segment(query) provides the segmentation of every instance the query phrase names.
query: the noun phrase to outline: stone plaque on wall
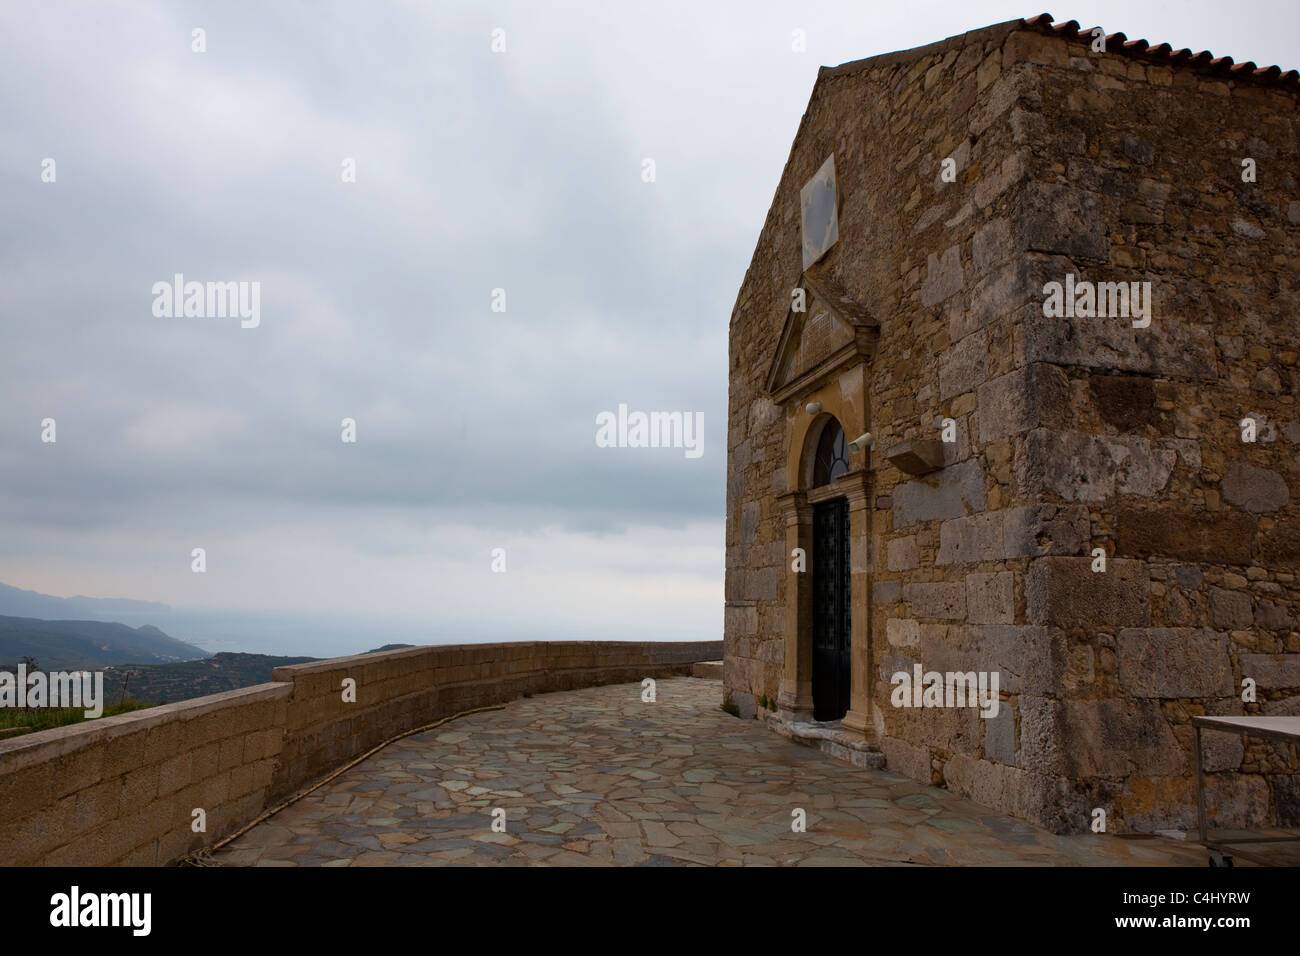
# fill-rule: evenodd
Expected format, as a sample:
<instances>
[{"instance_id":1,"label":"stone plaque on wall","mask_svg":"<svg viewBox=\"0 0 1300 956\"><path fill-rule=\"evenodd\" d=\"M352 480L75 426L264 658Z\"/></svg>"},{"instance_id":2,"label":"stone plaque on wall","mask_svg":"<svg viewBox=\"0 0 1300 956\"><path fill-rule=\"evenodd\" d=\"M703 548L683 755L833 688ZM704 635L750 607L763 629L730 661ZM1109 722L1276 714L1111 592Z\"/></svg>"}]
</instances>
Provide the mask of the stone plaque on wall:
<instances>
[{"instance_id":1,"label":"stone plaque on wall","mask_svg":"<svg viewBox=\"0 0 1300 956\"><path fill-rule=\"evenodd\" d=\"M833 154L828 157L814 177L803 187L800 194L802 227L802 257L804 270L823 257L838 239L837 197L834 158Z\"/></svg>"}]
</instances>

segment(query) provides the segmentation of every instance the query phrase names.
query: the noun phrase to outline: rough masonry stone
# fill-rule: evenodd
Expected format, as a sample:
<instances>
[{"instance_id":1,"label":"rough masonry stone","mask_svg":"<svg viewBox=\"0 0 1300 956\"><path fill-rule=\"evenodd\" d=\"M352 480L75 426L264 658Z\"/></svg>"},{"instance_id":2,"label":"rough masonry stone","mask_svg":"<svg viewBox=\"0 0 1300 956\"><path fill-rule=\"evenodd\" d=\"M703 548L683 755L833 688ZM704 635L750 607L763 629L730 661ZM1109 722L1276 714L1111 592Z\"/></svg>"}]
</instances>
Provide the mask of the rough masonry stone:
<instances>
[{"instance_id":1,"label":"rough masonry stone","mask_svg":"<svg viewBox=\"0 0 1300 956\"><path fill-rule=\"evenodd\" d=\"M1091 559L1051 556L1030 561L1025 583L1026 617L1030 623L1066 627L1142 627L1150 624L1149 581L1145 562L1120 559L1110 560L1105 572L1092 572Z\"/></svg>"},{"instance_id":2,"label":"rough masonry stone","mask_svg":"<svg viewBox=\"0 0 1300 956\"><path fill-rule=\"evenodd\" d=\"M988 338L986 330L978 330L965 337L945 351L940 361L939 374L940 398L945 400L981 386L988 377Z\"/></svg>"},{"instance_id":3,"label":"rough masonry stone","mask_svg":"<svg viewBox=\"0 0 1300 956\"><path fill-rule=\"evenodd\" d=\"M892 571L902 571L918 568L919 562L917 542L915 534L890 540L887 544L887 568Z\"/></svg>"},{"instance_id":4,"label":"rough masonry stone","mask_svg":"<svg viewBox=\"0 0 1300 956\"><path fill-rule=\"evenodd\" d=\"M1031 432L1016 456L1015 464L1018 488L1023 495L1048 490L1067 500L1089 502L1103 501L1118 493L1150 497L1165 489L1177 458L1175 449L1154 446L1146 438L1128 437L1111 439L1101 436L1039 428Z\"/></svg>"},{"instance_id":5,"label":"rough masonry stone","mask_svg":"<svg viewBox=\"0 0 1300 956\"><path fill-rule=\"evenodd\" d=\"M1210 604L1212 621L1217 628L1238 629L1250 627L1254 620L1252 601L1248 593L1214 587L1210 589Z\"/></svg>"},{"instance_id":6,"label":"rough masonry stone","mask_svg":"<svg viewBox=\"0 0 1300 956\"><path fill-rule=\"evenodd\" d=\"M965 618L966 608L966 590L963 582L935 582L925 583L905 584L903 588L903 600L910 605L913 616L921 618L960 619Z\"/></svg>"},{"instance_id":7,"label":"rough masonry stone","mask_svg":"<svg viewBox=\"0 0 1300 956\"><path fill-rule=\"evenodd\" d=\"M877 604L890 604L898 601L901 593L901 582L897 580L876 580L873 584L873 601Z\"/></svg>"},{"instance_id":8,"label":"rough masonry stone","mask_svg":"<svg viewBox=\"0 0 1300 956\"><path fill-rule=\"evenodd\" d=\"M926 668L941 671L996 671L999 675L999 690L1004 693L1056 694L1060 692L1067 656L1065 636L1060 629L1015 625L949 625L943 634L922 629L919 654Z\"/></svg>"},{"instance_id":9,"label":"rough masonry stone","mask_svg":"<svg viewBox=\"0 0 1300 956\"><path fill-rule=\"evenodd\" d=\"M1162 557L1194 562L1206 562L1246 565L1251 564L1256 534L1256 519L1247 514L1198 514L1194 516L1145 508L1121 507L1116 510L1116 554L1138 558Z\"/></svg>"},{"instance_id":10,"label":"rough masonry stone","mask_svg":"<svg viewBox=\"0 0 1300 956\"><path fill-rule=\"evenodd\" d=\"M1016 434L1039 426L1060 425L1068 420L1070 395L1068 379L1062 370L1052 365L1038 363L1014 371L986 383L979 388L980 428L980 442L987 442L1006 435Z\"/></svg>"},{"instance_id":11,"label":"rough masonry stone","mask_svg":"<svg viewBox=\"0 0 1300 956\"><path fill-rule=\"evenodd\" d=\"M1118 633L1118 669L1120 685L1135 697L1154 698L1184 698L1227 697L1233 693L1232 671L1228 653L1226 635L1207 629L1185 628L1129 628Z\"/></svg>"},{"instance_id":12,"label":"rough masonry stone","mask_svg":"<svg viewBox=\"0 0 1300 956\"><path fill-rule=\"evenodd\" d=\"M1300 654L1243 654L1240 660L1242 677L1252 677L1260 688L1268 690L1283 690L1300 688Z\"/></svg>"},{"instance_id":13,"label":"rough masonry stone","mask_svg":"<svg viewBox=\"0 0 1300 956\"><path fill-rule=\"evenodd\" d=\"M1085 551L1089 533L1089 515L1086 507L1081 505L1035 504L1006 509L1003 524L1004 558L1033 557L1045 555L1075 555Z\"/></svg>"},{"instance_id":14,"label":"rough masonry stone","mask_svg":"<svg viewBox=\"0 0 1300 956\"><path fill-rule=\"evenodd\" d=\"M1229 468L1221 484L1225 501L1248 511L1259 513L1277 511L1289 502L1289 490L1285 480L1276 472L1235 461Z\"/></svg>"},{"instance_id":15,"label":"rough masonry stone","mask_svg":"<svg viewBox=\"0 0 1300 956\"><path fill-rule=\"evenodd\" d=\"M905 647L917 645L920 639L920 631L918 622L913 619L888 618L886 622L886 635L889 645L897 647Z\"/></svg>"},{"instance_id":16,"label":"rough masonry stone","mask_svg":"<svg viewBox=\"0 0 1300 956\"><path fill-rule=\"evenodd\" d=\"M1031 251L1057 254L1088 259L1104 260L1108 258L1110 245L1100 196L1067 184L1029 183L1024 191L1017 211L1022 227L1024 248Z\"/></svg>"},{"instance_id":17,"label":"rough masonry stone","mask_svg":"<svg viewBox=\"0 0 1300 956\"><path fill-rule=\"evenodd\" d=\"M895 528L905 528L918 522L958 517L984 510L986 498L985 473L977 461L972 459L943 469L930 476L896 485L893 495L893 515Z\"/></svg>"},{"instance_id":18,"label":"rough masonry stone","mask_svg":"<svg viewBox=\"0 0 1300 956\"><path fill-rule=\"evenodd\" d=\"M1183 750L1155 700L1128 698L1103 700L1069 700L1064 703L1064 737L1068 742L1070 772L1086 777L1122 777L1134 774L1154 777L1183 774L1187 764Z\"/></svg>"},{"instance_id":19,"label":"rough masonry stone","mask_svg":"<svg viewBox=\"0 0 1300 956\"><path fill-rule=\"evenodd\" d=\"M951 519L940 524L940 544L935 560L936 566L1002 559L1005 551L1003 535L1004 512L998 511Z\"/></svg>"},{"instance_id":20,"label":"rough masonry stone","mask_svg":"<svg viewBox=\"0 0 1300 956\"><path fill-rule=\"evenodd\" d=\"M964 285L963 272L960 257L960 246L953 245L940 254L930 253L927 260L926 277L922 286L921 300L923 305L932 307L962 289Z\"/></svg>"},{"instance_id":21,"label":"rough masonry stone","mask_svg":"<svg viewBox=\"0 0 1300 956\"><path fill-rule=\"evenodd\" d=\"M992 573L971 573L966 575L967 599L967 620L972 624L1013 624L1015 618L1014 589L1014 574L1009 571Z\"/></svg>"}]
</instances>

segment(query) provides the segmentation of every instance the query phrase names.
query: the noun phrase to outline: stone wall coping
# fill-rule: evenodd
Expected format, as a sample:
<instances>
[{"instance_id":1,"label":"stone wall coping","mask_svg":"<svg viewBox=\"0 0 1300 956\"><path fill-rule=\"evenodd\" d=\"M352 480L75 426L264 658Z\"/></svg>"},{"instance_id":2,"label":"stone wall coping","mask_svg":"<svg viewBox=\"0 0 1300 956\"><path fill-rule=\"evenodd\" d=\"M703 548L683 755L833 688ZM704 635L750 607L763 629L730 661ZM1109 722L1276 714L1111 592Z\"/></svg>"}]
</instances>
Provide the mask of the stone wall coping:
<instances>
[{"instance_id":1,"label":"stone wall coping","mask_svg":"<svg viewBox=\"0 0 1300 956\"><path fill-rule=\"evenodd\" d=\"M824 66L820 68L818 78L850 75L882 66L911 63L922 58L964 47L972 43L991 39L999 43L1015 31L1029 29L1024 19L1020 18L980 28L917 47L846 62L834 67Z\"/></svg>"},{"instance_id":2,"label":"stone wall coping","mask_svg":"<svg viewBox=\"0 0 1300 956\"><path fill-rule=\"evenodd\" d=\"M273 669L273 680L291 682L298 676L351 668L369 663L378 663L417 657L425 655L434 650L448 648L483 647L501 647L506 645L499 643L480 645L422 645L372 653L365 653L296 664L278 666Z\"/></svg>"},{"instance_id":3,"label":"stone wall coping","mask_svg":"<svg viewBox=\"0 0 1300 956\"><path fill-rule=\"evenodd\" d=\"M444 654L448 653L513 649L523 653L539 648L554 651L588 648L633 647L652 655L659 649L685 649L698 647L701 654L718 652L722 645L718 641L660 642L607 640L603 641L527 641L440 645L424 645L276 667L273 671L273 680L291 682L300 676L350 669L366 665L420 657L434 652ZM716 658L700 657L699 661Z\"/></svg>"},{"instance_id":4,"label":"stone wall coping","mask_svg":"<svg viewBox=\"0 0 1300 956\"><path fill-rule=\"evenodd\" d=\"M292 683L270 682L191 699L31 733L0 741L0 769L10 771L126 735L178 720L188 720L227 708L265 700L288 699L292 692Z\"/></svg>"}]
</instances>

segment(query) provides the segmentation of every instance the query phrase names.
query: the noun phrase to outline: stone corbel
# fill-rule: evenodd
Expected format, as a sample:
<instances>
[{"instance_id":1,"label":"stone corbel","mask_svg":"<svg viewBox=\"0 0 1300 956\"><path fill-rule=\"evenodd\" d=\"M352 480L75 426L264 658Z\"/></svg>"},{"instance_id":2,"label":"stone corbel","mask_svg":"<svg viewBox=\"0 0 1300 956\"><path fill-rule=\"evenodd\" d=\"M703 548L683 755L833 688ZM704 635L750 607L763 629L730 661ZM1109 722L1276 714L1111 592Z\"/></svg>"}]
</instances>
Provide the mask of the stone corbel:
<instances>
[{"instance_id":1,"label":"stone corbel","mask_svg":"<svg viewBox=\"0 0 1300 956\"><path fill-rule=\"evenodd\" d=\"M945 458L943 442L931 439L905 440L892 447L884 456L887 460L902 472L912 475L923 475L943 467Z\"/></svg>"}]
</instances>

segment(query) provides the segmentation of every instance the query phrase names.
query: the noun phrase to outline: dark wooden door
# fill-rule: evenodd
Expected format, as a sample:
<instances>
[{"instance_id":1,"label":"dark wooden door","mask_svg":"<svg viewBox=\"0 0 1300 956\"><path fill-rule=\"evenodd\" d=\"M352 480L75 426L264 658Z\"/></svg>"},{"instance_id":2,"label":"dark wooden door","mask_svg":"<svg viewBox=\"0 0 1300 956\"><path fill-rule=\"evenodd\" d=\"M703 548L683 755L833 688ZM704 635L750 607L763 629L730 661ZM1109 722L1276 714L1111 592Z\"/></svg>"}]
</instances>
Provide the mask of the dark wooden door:
<instances>
[{"instance_id":1,"label":"dark wooden door","mask_svg":"<svg viewBox=\"0 0 1300 956\"><path fill-rule=\"evenodd\" d=\"M814 718L818 720L836 720L843 717L849 707L851 642L850 599L849 515L847 499L838 499L814 505L813 592L813 662L812 671Z\"/></svg>"}]
</instances>

